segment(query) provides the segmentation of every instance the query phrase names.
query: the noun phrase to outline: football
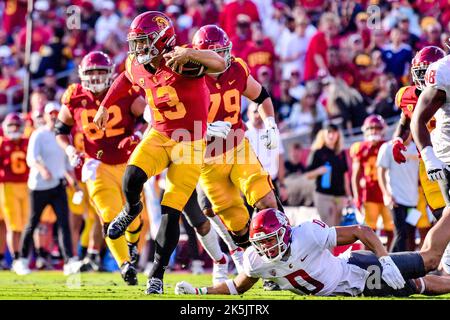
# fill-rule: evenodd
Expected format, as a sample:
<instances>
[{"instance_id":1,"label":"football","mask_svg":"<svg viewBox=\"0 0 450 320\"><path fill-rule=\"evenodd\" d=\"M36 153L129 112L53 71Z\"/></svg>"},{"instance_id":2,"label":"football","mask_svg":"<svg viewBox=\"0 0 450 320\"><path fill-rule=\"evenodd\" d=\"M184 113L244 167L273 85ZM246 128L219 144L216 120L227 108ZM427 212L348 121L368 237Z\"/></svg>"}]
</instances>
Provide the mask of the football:
<instances>
[{"instance_id":1,"label":"football","mask_svg":"<svg viewBox=\"0 0 450 320\"><path fill-rule=\"evenodd\" d=\"M183 65L182 70L181 72L176 72L185 76L192 77L197 77L203 75L206 69L204 65L195 62L189 61L187 63Z\"/></svg>"}]
</instances>

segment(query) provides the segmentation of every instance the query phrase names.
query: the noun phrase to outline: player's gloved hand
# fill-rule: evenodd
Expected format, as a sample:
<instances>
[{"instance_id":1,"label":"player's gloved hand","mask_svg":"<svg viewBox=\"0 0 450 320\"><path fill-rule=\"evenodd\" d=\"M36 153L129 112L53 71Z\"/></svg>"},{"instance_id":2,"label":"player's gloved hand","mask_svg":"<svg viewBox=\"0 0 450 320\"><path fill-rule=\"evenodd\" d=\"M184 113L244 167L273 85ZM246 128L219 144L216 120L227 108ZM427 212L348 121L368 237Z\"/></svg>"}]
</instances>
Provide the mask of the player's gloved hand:
<instances>
[{"instance_id":1,"label":"player's gloved hand","mask_svg":"<svg viewBox=\"0 0 450 320\"><path fill-rule=\"evenodd\" d=\"M124 149L126 150L131 154L138 144L140 142L141 138L139 135L135 133L130 136L126 137L120 141L118 145L118 149Z\"/></svg>"},{"instance_id":2,"label":"player's gloved hand","mask_svg":"<svg viewBox=\"0 0 450 320\"><path fill-rule=\"evenodd\" d=\"M446 179L444 170L450 171L450 167L445 163L436 157L433 150L431 146L426 146L420 153L422 158L424 162L427 174L429 180L433 181L442 180Z\"/></svg>"},{"instance_id":3,"label":"player's gloved hand","mask_svg":"<svg viewBox=\"0 0 450 320\"><path fill-rule=\"evenodd\" d=\"M69 160L71 166L75 168L79 167L81 166L83 161L81 156L77 151L73 145L69 145L65 148L65 152Z\"/></svg>"},{"instance_id":4,"label":"player's gloved hand","mask_svg":"<svg viewBox=\"0 0 450 320\"><path fill-rule=\"evenodd\" d=\"M199 295L206 294L207 292L206 288L194 288L190 283L183 281L179 282L178 282L175 287L175 294L179 295L188 294L194 294Z\"/></svg>"},{"instance_id":5,"label":"player's gloved hand","mask_svg":"<svg viewBox=\"0 0 450 320\"><path fill-rule=\"evenodd\" d=\"M398 137L393 140L393 146L392 151L393 157L396 162L400 164L406 162L406 158L402 152L407 150L406 146L403 144L403 140L399 137Z\"/></svg>"},{"instance_id":6,"label":"player's gloved hand","mask_svg":"<svg viewBox=\"0 0 450 320\"><path fill-rule=\"evenodd\" d=\"M210 137L217 137L225 139L229 133L231 129L231 124L230 122L222 121L214 121L216 122L209 123L207 126L207 136Z\"/></svg>"},{"instance_id":7,"label":"player's gloved hand","mask_svg":"<svg viewBox=\"0 0 450 320\"><path fill-rule=\"evenodd\" d=\"M274 149L278 147L278 130L274 117L268 117L264 119L265 128L265 132L261 137L262 140L264 140L264 144L266 148L270 150Z\"/></svg>"},{"instance_id":8,"label":"player's gloved hand","mask_svg":"<svg viewBox=\"0 0 450 320\"><path fill-rule=\"evenodd\" d=\"M400 271L390 256L384 256L379 258L382 268L382 278L388 285L394 289L401 289L405 286L405 281Z\"/></svg>"},{"instance_id":9,"label":"player's gloved hand","mask_svg":"<svg viewBox=\"0 0 450 320\"><path fill-rule=\"evenodd\" d=\"M96 126L100 129L104 130L106 129L106 125L108 121L109 117L108 109L103 106L100 106L97 111L97 112L94 117L93 121Z\"/></svg>"}]
</instances>

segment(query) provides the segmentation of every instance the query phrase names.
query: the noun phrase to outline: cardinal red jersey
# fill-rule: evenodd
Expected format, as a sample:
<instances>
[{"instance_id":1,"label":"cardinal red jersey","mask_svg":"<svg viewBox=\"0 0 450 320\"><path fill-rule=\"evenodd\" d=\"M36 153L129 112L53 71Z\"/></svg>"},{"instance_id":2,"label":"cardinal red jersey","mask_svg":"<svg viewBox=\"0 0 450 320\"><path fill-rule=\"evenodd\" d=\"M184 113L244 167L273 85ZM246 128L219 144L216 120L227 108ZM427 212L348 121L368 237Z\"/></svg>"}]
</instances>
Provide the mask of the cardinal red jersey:
<instances>
[{"instance_id":1,"label":"cardinal red jersey","mask_svg":"<svg viewBox=\"0 0 450 320\"><path fill-rule=\"evenodd\" d=\"M165 60L161 61L160 67L153 73L149 72L144 66L138 62L134 55L130 55L126 62L126 69L125 74L130 82L139 86L145 91L149 105L152 111L152 127L156 130L172 138L177 141L182 137L184 140L188 139L197 140L202 139L206 131L206 123L210 101L208 88L206 85L204 76L198 77L188 77L177 74L165 65Z\"/></svg>"},{"instance_id":2,"label":"cardinal red jersey","mask_svg":"<svg viewBox=\"0 0 450 320\"><path fill-rule=\"evenodd\" d=\"M377 165L376 165L378 153L381 146L385 141L370 142L368 141L364 141L360 142L357 142L352 145L350 149L350 157L359 161L362 168L362 177L365 183L361 190L361 200L363 203L368 201L370 202L383 203L383 199L382 192L379 186L378 182Z\"/></svg>"},{"instance_id":3,"label":"cardinal red jersey","mask_svg":"<svg viewBox=\"0 0 450 320\"><path fill-rule=\"evenodd\" d=\"M4 136L0 138L0 182L27 182L29 171L29 169L26 163L26 156L29 139L27 138L20 138L19 140L15 141Z\"/></svg>"},{"instance_id":4,"label":"cardinal red jersey","mask_svg":"<svg viewBox=\"0 0 450 320\"><path fill-rule=\"evenodd\" d=\"M80 84L71 84L62 97L62 103L67 106L74 120L79 132L83 132L85 153L89 157L97 159L107 164L119 164L127 162L128 159L127 150L121 150L117 148L120 141L134 133L135 117L131 112L130 107L139 94L137 89L132 88L123 96L117 99L114 104L107 106L109 117L105 130L98 129L92 121L104 96L104 94L96 98L90 91L84 89Z\"/></svg>"},{"instance_id":5,"label":"cardinal red jersey","mask_svg":"<svg viewBox=\"0 0 450 320\"><path fill-rule=\"evenodd\" d=\"M401 88L400 88L396 95L395 100L396 105L401 109L406 118L411 119L417 103L421 91L417 89L416 86L406 86ZM435 129L436 125L436 121L434 117L428 122L427 127L430 132Z\"/></svg>"},{"instance_id":6,"label":"cardinal red jersey","mask_svg":"<svg viewBox=\"0 0 450 320\"><path fill-rule=\"evenodd\" d=\"M257 46L253 41L243 53L243 58L247 63L252 75L257 79L257 72L260 67L265 66L269 67L273 76L274 72L274 61L276 57L275 54L274 47L270 39L265 38L261 46Z\"/></svg>"},{"instance_id":7,"label":"cardinal red jersey","mask_svg":"<svg viewBox=\"0 0 450 320\"><path fill-rule=\"evenodd\" d=\"M242 120L241 109L241 97L247 86L247 79L249 75L249 69L245 62L239 58L232 58L232 62L229 68L216 79L210 76L205 76L210 94L211 102L208 117L208 123L219 121L226 121L232 124L232 130L225 140L218 138L213 138L208 141L206 156L212 156L217 155L225 151L230 150L239 144L245 136L245 126Z\"/></svg>"}]
</instances>

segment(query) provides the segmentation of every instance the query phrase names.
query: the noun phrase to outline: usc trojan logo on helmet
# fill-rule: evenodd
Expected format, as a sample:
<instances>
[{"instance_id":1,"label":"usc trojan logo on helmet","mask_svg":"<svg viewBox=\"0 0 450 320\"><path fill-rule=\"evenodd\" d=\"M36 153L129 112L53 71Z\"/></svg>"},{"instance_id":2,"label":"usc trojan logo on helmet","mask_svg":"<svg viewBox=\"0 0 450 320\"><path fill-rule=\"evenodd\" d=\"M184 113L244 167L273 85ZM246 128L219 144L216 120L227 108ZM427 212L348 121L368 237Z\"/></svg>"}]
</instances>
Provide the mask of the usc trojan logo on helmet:
<instances>
[{"instance_id":1,"label":"usc trojan logo on helmet","mask_svg":"<svg viewBox=\"0 0 450 320\"><path fill-rule=\"evenodd\" d=\"M169 24L169 22L167 20L160 16L155 16L153 19L156 23L159 28L162 29L166 28Z\"/></svg>"}]
</instances>

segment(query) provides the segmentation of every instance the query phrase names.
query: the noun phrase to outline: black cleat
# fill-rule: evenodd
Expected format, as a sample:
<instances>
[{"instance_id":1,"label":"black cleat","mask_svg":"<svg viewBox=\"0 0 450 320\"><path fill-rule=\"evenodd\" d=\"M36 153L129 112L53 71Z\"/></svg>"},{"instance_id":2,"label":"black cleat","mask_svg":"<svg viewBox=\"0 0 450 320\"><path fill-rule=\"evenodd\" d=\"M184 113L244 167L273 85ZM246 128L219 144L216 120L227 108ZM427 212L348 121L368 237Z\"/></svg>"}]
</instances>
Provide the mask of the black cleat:
<instances>
[{"instance_id":1,"label":"black cleat","mask_svg":"<svg viewBox=\"0 0 450 320\"><path fill-rule=\"evenodd\" d=\"M99 255L94 258L87 256L82 261L79 271L82 272L96 272L101 271L101 263Z\"/></svg>"},{"instance_id":2,"label":"black cleat","mask_svg":"<svg viewBox=\"0 0 450 320\"><path fill-rule=\"evenodd\" d=\"M281 290L280 286L276 283L272 281L268 280L264 280L263 283L263 289L266 291L279 291Z\"/></svg>"},{"instance_id":3,"label":"black cleat","mask_svg":"<svg viewBox=\"0 0 450 320\"><path fill-rule=\"evenodd\" d=\"M135 267L129 262L125 262L121 267L121 273L122 277L127 284L128 285L132 286L133 285L137 285L138 283L137 275L137 271Z\"/></svg>"},{"instance_id":4,"label":"black cleat","mask_svg":"<svg viewBox=\"0 0 450 320\"><path fill-rule=\"evenodd\" d=\"M137 243L131 243L129 242L128 244L130 259L131 264L137 268L139 260L139 255Z\"/></svg>"},{"instance_id":5,"label":"black cleat","mask_svg":"<svg viewBox=\"0 0 450 320\"><path fill-rule=\"evenodd\" d=\"M130 225L143 209L143 204L140 202L134 207L132 213L128 205L125 205L121 211L113 220L109 225L107 231L107 236L113 240L117 239L123 235L128 227Z\"/></svg>"},{"instance_id":6,"label":"black cleat","mask_svg":"<svg viewBox=\"0 0 450 320\"><path fill-rule=\"evenodd\" d=\"M163 281L160 279L153 277L147 280L147 288L145 292L145 293L149 295L152 294L163 294L164 292L163 285Z\"/></svg>"}]
</instances>

